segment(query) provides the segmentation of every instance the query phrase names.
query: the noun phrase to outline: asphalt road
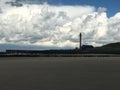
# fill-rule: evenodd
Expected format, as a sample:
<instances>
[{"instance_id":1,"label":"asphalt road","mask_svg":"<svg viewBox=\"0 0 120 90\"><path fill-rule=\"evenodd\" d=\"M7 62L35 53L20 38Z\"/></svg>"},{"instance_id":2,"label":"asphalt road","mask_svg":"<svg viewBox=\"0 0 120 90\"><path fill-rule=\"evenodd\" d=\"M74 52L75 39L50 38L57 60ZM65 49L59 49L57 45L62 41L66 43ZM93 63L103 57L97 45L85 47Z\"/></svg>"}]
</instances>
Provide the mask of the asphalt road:
<instances>
[{"instance_id":1,"label":"asphalt road","mask_svg":"<svg viewBox=\"0 0 120 90\"><path fill-rule=\"evenodd\" d=\"M0 58L0 90L120 90L120 57L5 57L4 58Z\"/></svg>"}]
</instances>

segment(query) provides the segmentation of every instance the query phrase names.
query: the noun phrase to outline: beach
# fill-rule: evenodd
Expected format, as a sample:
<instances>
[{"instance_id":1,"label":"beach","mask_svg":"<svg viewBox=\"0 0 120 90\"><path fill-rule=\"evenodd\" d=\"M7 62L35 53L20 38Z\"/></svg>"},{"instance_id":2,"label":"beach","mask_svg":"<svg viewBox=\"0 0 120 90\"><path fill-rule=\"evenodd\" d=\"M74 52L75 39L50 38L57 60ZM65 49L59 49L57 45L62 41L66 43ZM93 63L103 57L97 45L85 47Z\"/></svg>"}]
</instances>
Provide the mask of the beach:
<instances>
[{"instance_id":1,"label":"beach","mask_svg":"<svg viewBox=\"0 0 120 90\"><path fill-rule=\"evenodd\" d=\"M120 88L120 57L0 57L0 90L119 90Z\"/></svg>"}]
</instances>

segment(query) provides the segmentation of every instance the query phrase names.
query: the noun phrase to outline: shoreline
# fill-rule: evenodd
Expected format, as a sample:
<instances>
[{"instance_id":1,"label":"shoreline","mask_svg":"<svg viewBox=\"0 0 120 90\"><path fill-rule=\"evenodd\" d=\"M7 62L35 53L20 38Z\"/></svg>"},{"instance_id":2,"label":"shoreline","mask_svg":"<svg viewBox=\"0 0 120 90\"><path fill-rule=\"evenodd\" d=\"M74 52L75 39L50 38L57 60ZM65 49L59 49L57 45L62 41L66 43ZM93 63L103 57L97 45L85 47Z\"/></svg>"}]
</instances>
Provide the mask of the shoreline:
<instances>
[{"instance_id":1,"label":"shoreline","mask_svg":"<svg viewBox=\"0 0 120 90\"><path fill-rule=\"evenodd\" d=\"M120 54L46 54L32 55L11 55L7 54L9 55L0 55L0 57L120 57Z\"/></svg>"}]
</instances>

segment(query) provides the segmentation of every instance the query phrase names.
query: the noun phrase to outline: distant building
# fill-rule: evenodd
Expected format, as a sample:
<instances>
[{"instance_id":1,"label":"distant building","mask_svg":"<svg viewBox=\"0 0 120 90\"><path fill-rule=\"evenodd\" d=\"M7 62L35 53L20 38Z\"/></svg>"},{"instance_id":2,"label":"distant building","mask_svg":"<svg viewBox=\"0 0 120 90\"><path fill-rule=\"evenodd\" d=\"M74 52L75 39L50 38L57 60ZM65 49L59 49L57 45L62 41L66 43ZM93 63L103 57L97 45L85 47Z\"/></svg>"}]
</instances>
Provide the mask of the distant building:
<instances>
[{"instance_id":1,"label":"distant building","mask_svg":"<svg viewBox=\"0 0 120 90\"><path fill-rule=\"evenodd\" d=\"M81 48L81 50L87 50L95 48L91 45L82 45Z\"/></svg>"}]
</instances>

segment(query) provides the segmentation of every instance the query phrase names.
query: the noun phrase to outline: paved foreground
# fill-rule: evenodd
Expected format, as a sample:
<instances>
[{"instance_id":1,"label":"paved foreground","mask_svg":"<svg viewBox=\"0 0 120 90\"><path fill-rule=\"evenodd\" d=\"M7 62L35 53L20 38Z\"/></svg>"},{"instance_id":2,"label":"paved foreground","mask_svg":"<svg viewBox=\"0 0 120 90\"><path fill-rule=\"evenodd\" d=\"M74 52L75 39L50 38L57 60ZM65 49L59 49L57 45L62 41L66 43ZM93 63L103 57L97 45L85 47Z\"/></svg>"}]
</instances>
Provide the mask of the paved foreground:
<instances>
[{"instance_id":1,"label":"paved foreground","mask_svg":"<svg viewBox=\"0 0 120 90\"><path fill-rule=\"evenodd\" d=\"M29 58L21 57L9 57L11 58L5 57L7 58L0 58L0 90L120 90L120 57L82 57L49 57L27 57Z\"/></svg>"}]
</instances>

